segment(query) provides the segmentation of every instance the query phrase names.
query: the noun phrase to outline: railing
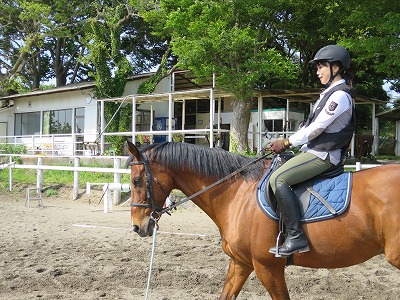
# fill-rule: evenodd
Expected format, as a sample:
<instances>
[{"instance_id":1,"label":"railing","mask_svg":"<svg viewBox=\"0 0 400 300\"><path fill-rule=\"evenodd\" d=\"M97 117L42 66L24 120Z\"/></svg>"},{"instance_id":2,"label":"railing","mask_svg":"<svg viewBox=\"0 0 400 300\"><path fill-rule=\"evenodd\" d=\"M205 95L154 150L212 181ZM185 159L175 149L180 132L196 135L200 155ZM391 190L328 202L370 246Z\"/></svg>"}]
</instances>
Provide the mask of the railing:
<instances>
[{"instance_id":1,"label":"railing","mask_svg":"<svg viewBox=\"0 0 400 300\"><path fill-rule=\"evenodd\" d=\"M9 190L12 191L13 181L13 175L12 173L13 169L32 169L37 171L37 181L36 188L42 190L43 186L43 170L49 170L74 171L74 177L72 199L74 200L78 199L79 180L79 172L92 172L109 173L114 174L114 182L110 183L102 183L104 186L109 185L113 187L114 193L114 204L119 204L121 199L121 190L124 186L125 188L129 183L121 183L121 174L130 174L130 169L121 168L121 161L127 159L127 157L114 157L100 156L90 159L108 159L113 161L114 168L94 167L80 167L80 161L81 157L76 156L68 159L73 159L73 166L53 165L47 165L43 164L43 159L46 159L46 157L34 155L4 154L0 154L0 156L6 158L6 160L1 168L9 168ZM345 165L345 169L361 170L381 166L381 164L362 164L357 161L355 165ZM35 158L38 164L17 164L13 161L15 156L23 158ZM105 200L105 212L107 212L109 207L112 205L110 201L110 196L108 195ZM114 188L120 186L121 189Z\"/></svg>"},{"instance_id":2,"label":"railing","mask_svg":"<svg viewBox=\"0 0 400 300\"><path fill-rule=\"evenodd\" d=\"M101 139L96 139L100 134L84 134L81 133L77 134L32 135L10 136L0 136L0 144L25 145L27 148L27 154L34 155L57 156L94 156L103 155L107 152L112 156L115 152L110 143L105 143L101 145ZM137 142L143 142L142 139L147 143L154 143L154 136L164 136L166 141L182 141L199 143L205 145L210 144L210 147L221 146L221 138L223 133L230 133L230 129L215 129L204 128L202 129L194 129L155 131L150 130L146 131L128 132L106 132L102 134L105 136L122 136L133 139ZM248 130L250 148L254 148L258 151L277 138L290 136L294 133L282 131L278 132L261 132ZM211 131L213 135L213 143L211 146L211 139L210 135ZM90 138L90 142L86 141Z\"/></svg>"},{"instance_id":3,"label":"railing","mask_svg":"<svg viewBox=\"0 0 400 300\"><path fill-rule=\"evenodd\" d=\"M6 144L17 145L25 145L27 148L27 154L34 155L57 156L95 156L103 154L106 151L112 150L112 146L109 142L101 145L101 139L96 140L99 134L83 134L65 134L41 135L0 136L0 145ZM177 137L179 141L185 141L195 139L206 138L210 133L210 129L187 129L183 130L159 131L143 131L131 132L103 133L104 136L122 136L139 141L139 137L149 137L148 143L154 143L154 136L165 136L165 141L174 141L174 137ZM221 129L214 129L213 132L214 135L230 131ZM90 138L90 142L86 141Z\"/></svg>"},{"instance_id":4,"label":"railing","mask_svg":"<svg viewBox=\"0 0 400 300\"><path fill-rule=\"evenodd\" d=\"M38 154L54 156L77 155L84 155L86 150L87 153L89 153L90 149L88 149L83 141L84 134L56 134L52 135L32 135L10 136L0 136L1 144L22 145L26 145L28 153L33 155Z\"/></svg>"},{"instance_id":5,"label":"railing","mask_svg":"<svg viewBox=\"0 0 400 300\"><path fill-rule=\"evenodd\" d=\"M55 165L47 165L43 164L43 161L46 157L38 155L0 154L0 156L5 158L8 163L4 162L1 168L9 168L9 190L12 191L13 183L13 169L29 169L36 170L37 172L36 188L42 190L43 188L43 171L47 170L70 171L74 171L73 188L72 199L75 200L78 198L79 182L79 173L81 172L110 173L114 175L114 181L111 183L114 188L114 204L119 204L121 200L121 190L115 189L116 185L124 186L129 183L122 184L121 179L121 174L130 174L130 169L121 168L121 161L127 159L127 157L116 157L118 156L110 157L105 156L93 158L90 159L108 159L113 161L114 168L94 167L80 167L80 161L82 157L77 156L68 158L73 160L73 166ZM37 159L37 164L18 164L14 162L14 157ZM105 207L110 207L111 205L109 199L106 199Z\"/></svg>"}]
</instances>

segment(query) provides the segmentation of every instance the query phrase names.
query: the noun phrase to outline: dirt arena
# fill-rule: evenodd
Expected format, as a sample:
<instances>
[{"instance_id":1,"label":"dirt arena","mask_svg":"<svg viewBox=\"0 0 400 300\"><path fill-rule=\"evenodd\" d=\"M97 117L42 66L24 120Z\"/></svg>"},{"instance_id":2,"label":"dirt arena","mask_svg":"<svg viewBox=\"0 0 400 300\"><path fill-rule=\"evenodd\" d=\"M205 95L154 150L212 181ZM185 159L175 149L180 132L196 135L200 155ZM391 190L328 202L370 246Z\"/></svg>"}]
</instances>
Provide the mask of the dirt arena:
<instances>
[{"instance_id":1,"label":"dirt arena","mask_svg":"<svg viewBox=\"0 0 400 300\"><path fill-rule=\"evenodd\" d=\"M63 188L58 195L43 198L45 208L38 208L34 202L30 208L25 207L24 189L10 193L2 191L0 197L1 226L0 253L0 299L131 299L145 299L145 295L153 238L141 238L129 230L130 222L129 206L115 207L112 213L104 213L102 203L98 204L101 197L101 191L91 195L92 206L84 193L77 201L72 201L71 189ZM171 216L166 215L161 219L155 251L153 274L148 299L172 300L177 299L217 299L222 288L229 259L222 251L219 234L215 225L205 214L191 203L174 212ZM288 285L292 299L313 300L325 299L338 300L379 299L394 300L400 299L400 272L388 264L382 255L360 265L340 270L312 269L296 267L287 267L286 274ZM270 299L256 277L252 274L238 299Z\"/></svg>"}]
</instances>

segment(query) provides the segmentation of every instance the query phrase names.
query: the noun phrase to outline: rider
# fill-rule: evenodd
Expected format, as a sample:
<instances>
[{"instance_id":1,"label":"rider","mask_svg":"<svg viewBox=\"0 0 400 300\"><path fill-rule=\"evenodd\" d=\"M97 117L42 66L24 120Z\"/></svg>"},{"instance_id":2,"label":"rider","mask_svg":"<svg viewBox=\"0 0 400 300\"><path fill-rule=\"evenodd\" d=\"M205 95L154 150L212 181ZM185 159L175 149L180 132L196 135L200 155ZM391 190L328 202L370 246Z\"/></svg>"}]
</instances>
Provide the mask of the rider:
<instances>
[{"instance_id":1,"label":"rider","mask_svg":"<svg viewBox=\"0 0 400 300\"><path fill-rule=\"evenodd\" d=\"M291 147L301 146L301 153L291 159L275 171L270 178L270 185L275 195L286 230L286 238L282 246L278 246L278 253L283 257L291 255L296 252L309 252L309 244L300 224L300 209L297 197L292 190L290 186L307 180L317 176L335 166L343 163L346 154L355 129L354 110L351 87L351 81L346 72L350 65L350 55L344 47L337 45L329 45L320 49L311 62L316 64L319 81L327 87L320 95L303 127L288 138L275 140L271 145L271 150L275 153L280 153ZM276 248L272 247L269 252L276 254Z\"/></svg>"}]
</instances>

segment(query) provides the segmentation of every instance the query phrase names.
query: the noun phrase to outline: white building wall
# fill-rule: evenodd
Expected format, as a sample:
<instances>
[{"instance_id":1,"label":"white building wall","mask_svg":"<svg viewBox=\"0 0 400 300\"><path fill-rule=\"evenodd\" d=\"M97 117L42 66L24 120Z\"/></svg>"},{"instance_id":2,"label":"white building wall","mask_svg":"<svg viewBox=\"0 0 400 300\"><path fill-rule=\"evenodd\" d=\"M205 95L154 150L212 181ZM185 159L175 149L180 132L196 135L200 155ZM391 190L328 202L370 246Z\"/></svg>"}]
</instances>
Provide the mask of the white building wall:
<instances>
[{"instance_id":1,"label":"white building wall","mask_svg":"<svg viewBox=\"0 0 400 300\"><path fill-rule=\"evenodd\" d=\"M144 81L148 79L149 78L141 78L131 81L127 81L124 92L124 96L132 95L136 95L139 87ZM160 83L157 85L155 91L152 93L163 93L170 92L171 90L170 76L167 77L162 79Z\"/></svg>"},{"instance_id":2,"label":"white building wall","mask_svg":"<svg viewBox=\"0 0 400 300\"><path fill-rule=\"evenodd\" d=\"M21 113L40 112L52 110L58 110L80 108L85 107L83 138L84 143L94 143L99 133L98 123L99 117L99 102L89 96L93 95L92 89L86 88L82 90L68 90L61 92L28 96L14 99L14 107L0 111L0 131L4 131L5 127L7 131L6 135L10 136L14 136L14 118L16 113ZM154 117L168 117L168 102L154 102L139 105L143 109L153 109ZM144 77L128 81L125 88L123 96L127 96L136 95L139 87L148 77ZM170 75L161 81L157 86L155 93L165 93L171 91L171 86ZM70 124L73 124L72 119ZM39 131L37 134L41 134Z\"/></svg>"},{"instance_id":3,"label":"white building wall","mask_svg":"<svg viewBox=\"0 0 400 300\"><path fill-rule=\"evenodd\" d=\"M11 108L8 108L0 110L0 123L2 123L3 130L5 126L5 131L1 131L6 133L6 135L13 135L14 131L14 107L9 107Z\"/></svg>"},{"instance_id":4,"label":"white building wall","mask_svg":"<svg viewBox=\"0 0 400 300\"><path fill-rule=\"evenodd\" d=\"M32 97L16 99L13 113L23 113L43 111L69 109L85 107L84 130L84 142L92 142L96 139L97 123L97 102L93 99L91 100L87 97L90 93L86 90L82 92L78 91L70 91L62 93L50 94ZM14 135L14 128L9 129L9 135Z\"/></svg>"},{"instance_id":5,"label":"white building wall","mask_svg":"<svg viewBox=\"0 0 400 300\"><path fill-rule=\"evenodd\" d=\"M153 110L155 118L160 117L168 117L168 101L163 102L148 102L139 104L138 109L149 110ZM141 83L142 83L148 78L143 78L145 79L141 79L133 81L128 81L124 92L124 96L132 96L137 95L137 91ZM170 76L162 79L155 89L154 94L161 93L167 93L171 91L171 87Z\"/></svg>"},{"instance_id":6,"label":"white building wall","mask_svg":"<svg viewBox=\"0 0 400 300\"><path fill-rule=\"evenodd\" d=\"M96 101L92 100L89 104L85 102L86 98L84 97L90 93L87 92L84 94L79 91L69 91L69 92L50 94L31 97L24 98L20 98L15 100L15 113L35 112L39 111L58 110L67 109L77 107L84 107L92 105L96 105Z\"/></svg>"},{"instance_id":7,"label":"white building wall","mask_svg":"<svg viewBox=\"0 0 400 300\"><path fill-rule=\"evenodd\" d=\"M89 143L93 142L96 140L98 133L97 123L98 117L98 112L97 105L96 101L91 101L95 104L91 105L86 105L85 108L84 129L84 142Z\"/></svg>"},{"instance_id":8,"label":"white building wall","mask_svg":"<svg viewBox=\"0 0 400 300\"><path fill-rule=\"evenodd\" d=\"M134 95L137 94L137 91L141 83L142 83L147 79L145 78L141 79L139 79L132 81L128 81L126 84L123 95L126 96L130 95Z\"/></svg>"}]
</instances>

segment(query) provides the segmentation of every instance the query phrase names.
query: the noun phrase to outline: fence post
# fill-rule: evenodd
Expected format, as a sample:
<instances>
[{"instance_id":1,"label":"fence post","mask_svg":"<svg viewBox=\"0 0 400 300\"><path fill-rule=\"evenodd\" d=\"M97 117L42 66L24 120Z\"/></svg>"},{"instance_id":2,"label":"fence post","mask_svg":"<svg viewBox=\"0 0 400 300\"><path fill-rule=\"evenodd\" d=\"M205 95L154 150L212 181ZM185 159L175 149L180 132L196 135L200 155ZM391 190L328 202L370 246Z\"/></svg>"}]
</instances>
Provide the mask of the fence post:
<instances>
[{"instance_id":1,"label":"fence post","mask_svg":"<svg viewBox=\"0 0 400 300\"><path fill-rule=\"evenodd\" d=\"M119 189L115 189L113 194L114 198L113 199L114 205L119 205L121 201L121 190ZM121 184L121 173L114 173L114 184ZM120 169L121 167L121 159L115 157L114 160L114 169Z\"/></svg>"},{"instance_id":2,"label":"fence post","mask_svg":"<svg viewBox=\"0 0 400 300\"><path fill-rule=\"evenodd\" d=\"M38 189L38 193L40 193L42 192L43 184L43 169L39 169L38 167L37 172L37 181L36 188ZM43 159L42 157L38 157L37 161L37 165L40 166L43 164Z\"/></svg>"},{"instance_id":3,"label":"fence post","mask_svg":"<svg viewBox=\"0 0 400 300\"><path fill-rule=\"evenodd\" d=\"M73 190L73 200L77 200L78 199L79 181L79 171L74 171L74 175ZM80 159L79 157L75 157L74 160L74 167L76 168L80 166Z\"/></svg>"},{"instance_id":4,"label":"fence post","mask_svg":"<svg viewBox=\"0 0 400 300\"><path fill-rule=\"evenodd\" d=\"M361 164L361 162L356 162L356 171L360 171L362 169Z\"/></svg>"},{"instance_id":5,"label":"fence post","mask_svg":"<svg viewBox=\"0 0 400 300\"><path fill-rule=\"evenodd\" d=\"M9 170L9 190L11 193L12 189L12 181L13 183L12 176L12 168L10 167ZM11 165L13 161L11 154L9 157L9 162L10 166L12 166Z\"/></svg>"},{"instance_id":6,"label":"fence post","mask_svg":"<svg viewBox=\"0 0 400 300\"><path fill-rule=\"evenodd\" d=\"M113 207L111 196L111 188L109 188L109 184L105 184L103 188L104 200L103 198L104 204L104 213L107 213L112 211ZM115 190L114 191L115 193Z\"/></svg>"}]
</instances>

